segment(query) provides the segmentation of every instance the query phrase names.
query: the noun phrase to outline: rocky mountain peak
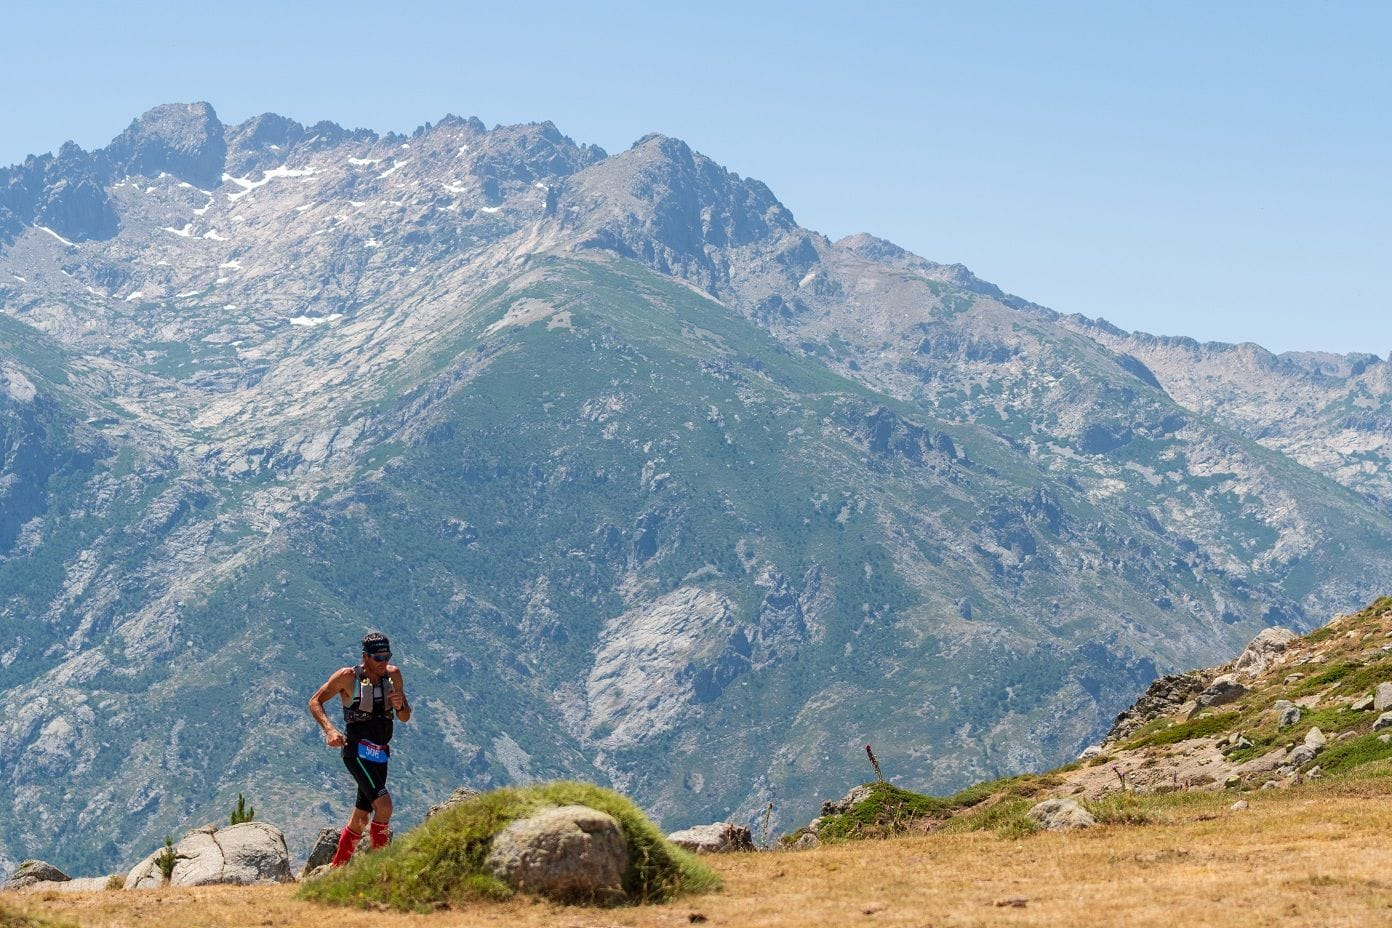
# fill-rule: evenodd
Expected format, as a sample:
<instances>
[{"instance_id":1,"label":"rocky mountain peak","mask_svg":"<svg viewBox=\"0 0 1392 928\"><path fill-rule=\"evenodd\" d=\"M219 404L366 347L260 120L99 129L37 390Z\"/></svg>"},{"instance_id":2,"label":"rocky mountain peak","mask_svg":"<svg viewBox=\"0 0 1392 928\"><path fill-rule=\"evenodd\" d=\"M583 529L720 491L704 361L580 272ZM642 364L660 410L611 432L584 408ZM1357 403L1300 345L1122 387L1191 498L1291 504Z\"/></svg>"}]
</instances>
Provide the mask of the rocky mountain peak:
<instances>
[{"instance_id":1,"label":"rocky mountain peak","mask_svg":"<svg viewBox=\"0 0 1392 928\"><path fill-rule=\"evenodd\" d=\"M227 145L223 125L210 104L203 102L187 104L164 104L151 109L137 119L105 149L105 155L118 173L152 176L165 172L204 189L212 189L220 184L226 161Z\"/></svg>"}]
</instances>

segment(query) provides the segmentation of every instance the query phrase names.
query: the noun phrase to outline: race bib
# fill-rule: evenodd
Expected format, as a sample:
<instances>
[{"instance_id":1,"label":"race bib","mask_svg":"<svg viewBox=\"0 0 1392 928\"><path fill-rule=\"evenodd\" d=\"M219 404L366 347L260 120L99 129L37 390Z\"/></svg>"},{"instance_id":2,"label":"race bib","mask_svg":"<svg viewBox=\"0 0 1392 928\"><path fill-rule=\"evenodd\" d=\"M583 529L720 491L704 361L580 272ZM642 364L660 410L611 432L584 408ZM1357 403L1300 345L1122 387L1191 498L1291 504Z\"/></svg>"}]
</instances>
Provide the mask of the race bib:
<instances>
[{"instance_id":1,"label":"race bib","mask_svg":"<svg viewBox=\"0 0 1392 928\"><path fill-rule=\"evenodd\" d=\"M358 744L358 756L362 759L370 762L379 763L387 763L389 758L388 750L385 746L379 745L369 741L360 741Z\"/></svg>"}]
</instances>

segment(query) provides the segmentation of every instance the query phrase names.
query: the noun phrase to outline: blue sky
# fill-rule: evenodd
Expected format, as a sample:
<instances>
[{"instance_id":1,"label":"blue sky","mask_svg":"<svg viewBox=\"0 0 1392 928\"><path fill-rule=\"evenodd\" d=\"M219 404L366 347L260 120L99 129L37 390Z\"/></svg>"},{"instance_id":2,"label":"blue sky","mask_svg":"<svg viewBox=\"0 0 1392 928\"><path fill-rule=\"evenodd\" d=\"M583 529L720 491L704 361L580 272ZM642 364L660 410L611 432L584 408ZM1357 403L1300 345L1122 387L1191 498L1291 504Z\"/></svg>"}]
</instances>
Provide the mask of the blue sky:
<instances>
[{"instance_id":1,"label":"blue sky","mask_svg":"<svg viewBox=\"0 0 1392 928\"><path fill-rule=\"evenodd\" d=\"M678 136L738 173L765 181L803 224L835 238L862 230L886 237L934 261L960 261L1005 289L1064 312L1101 316L1125 328L1215 340L1257 342L1275 350L1392 351L1392 37L1391 3L700 3L667 10L650 3L489 4L316 2L219 4L26 2L4 7L6 99L0 126L0 165L73 139L87 148L102 146L139 113L160 102L208 100L229 123L269 110L300 119L403 132L450 112L498 123L551 120L573 138L619 151L650 130Z\"/></svg>"}]
</instances>

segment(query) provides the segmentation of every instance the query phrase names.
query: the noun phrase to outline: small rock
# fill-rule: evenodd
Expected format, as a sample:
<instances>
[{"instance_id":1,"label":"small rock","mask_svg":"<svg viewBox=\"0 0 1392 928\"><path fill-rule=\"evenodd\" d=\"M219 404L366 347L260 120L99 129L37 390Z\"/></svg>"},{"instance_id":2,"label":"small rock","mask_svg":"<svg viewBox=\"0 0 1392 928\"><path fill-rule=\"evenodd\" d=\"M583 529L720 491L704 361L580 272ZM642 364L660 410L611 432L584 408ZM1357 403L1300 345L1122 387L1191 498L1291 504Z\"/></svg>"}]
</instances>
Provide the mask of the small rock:
<instances>
[{"instance_id":1,"label":"small rock","mask_svg":"<svg viewBox=\"0 0 1392 928\"><path fill-rule=\"evenodd\" d=\"M744 826L726 822L717 822L712 824L698 826L674 832L667 836L668 840L685 849L700 853L723 853L755 850L750 829Z\"/></svg>"},{"instance_id":2,"label":"small rock","mask_svg":"<svg viewBox=\"0 0 1392 928\"><path fill-rule=\"evenodd\" d=\"M803 850L818 847L821 843L816 834L809 832L803 834L792 843L791 848L799 850Z\"/></svg>"},{"instance_id":3,"label":"small rock","mask_svg":"<svg viewBox=\"0 0 1392 928\"><path fill-rule=\"evenodd\" d=\"M1230 811L1241 811L1245 810L1250 806L1246 800L1239 800L1230 806Z\"/></svg>"},{"instance_id":4,"label":"small rock","mask_svg":"<svg viewBox=\"0 0 1392 928\"><path fill-rule=\"evenodd\" d=\"M1312 727L1306 735L1304 740L1304 744L1318 751L1323 749L1327 743L1326 737L1318 727Z\"/></svg>"},{"instance_id":5,"label":"small rock","mask_svg":"<svg viewBox=\"0 0 1392 928\"><path fill-rule=\"evenodd\" d=\"M1385 744L1392 743L1392 734L1381 734L1378 739L1381 743Z\"/></svg>"},{"instance_id":6,"label":"small rock","mask_svg":"<svg viewBox=\"0 0 1392 928\"><path fill-rule=\"evenodd\" d=\"M1276 780L1268 780L1263 783L1260 788L1262 790L1278 789L1280 785Z\"/></svg>"},{"instance_id":7,"label":"small rock","mask_svg":"<svg viewBox=\"0 0 1392 928\"><path fill-rule=\"evenodd\" d=\"M1236 701L1248 692L1248 688L1237 682L1233 675L1229 674L1216 678L1196 699L1196 708L1208 707L1222 705Z\"/></svg>"},{"instance_id":8,"label":"small rock","mask_svg":"<svg viewBox=\"0 0 1392 928\"><path fill-rule=\"evenodd\" d=\"M1338 734L1335 738L1336 742L1346 741L1357 736L1357 732L1350 730Z\"/></svg>"},{"instance_id":9,"label":"small rock","mask_svg":"<svg viewBox=\"0 0 1392 928\"><path fill-rule=\"evenodd\" d=\"M1078 757L1079 760L1086 760L1101 755L1104 750L1101 745L1095 744L1084 749Z\"/></svg>"},{"instance_id":10,"label":"small rock","mask_svg":"<svg viewBox=\"0 0 1392 928\"><path fill-rule=\"evenodd\" d=\"M424 816L426 820L448 809L460 804L471 801L480 795L478 791L466 786L462 786L455 789L449 797L439 804L431 807Z\"/></svg>"},{"instance_id":11,"label":"small rock","mask_svg":"<svg viewBox=\"0 0 1392 928\"><path fill-rule=\"evenodd\" d=\"M1317 779L1322 777L1322 769L1320 766L1316 765L1304 774L1306 779Z\"/></svg>"},{"instance_id":12,"label":"small rock","mask_svg":"<svg viewBox=\"0 0 1392 928\"><path fill-rule=\"evenodd\" d=\"M1284 679L1284 684L1289 685L1299 681L1305 677L1302 673L1290 673Z\"/></svg>"},{"instance_id":13,"label":"small rock","mask_svg":"<svg viewBox=\"0 0 1392 928\"><path fill-rule=\"evenodd\" d=\"M1238 788L1241 784L1241 777L1235 774L1229 774L1224 781L1224 789L1233 789Z\"/></svg>"},{"instance_id":14,"label":"small rock","mask_svg":"<svg viewBox=\"0 0 1392 928\"><path fill-rule=\"evenodd\" d=\"M1351 711L1359 712L1372 710L1375 705L1375 697L1370 695L1362 698L1354 702L1350 707Z\"/></svg>"},{"instance_id":15,"label":"small rock","mask_svg":"<svg viewBox=\"0 0 1392 928\"><path fill-rule=\"evenodd\" d=\"M1281 710L1278 722L1278 729L1284 729L1297 723L1301 716L1301 710L1292 704Z\"/></svg>"},{"instance_id":16,"label":"small rock","mask_svg":"<svg viewBox=\"0 0 1392 928\"><path fill-rule=\"evenodd\" d=\"M1385 728L1392 727L1392 712L1383 712L1374 723L1373 730L1377 731Z\"/></svg>"},{"instance_id":17,"label":"small rock","mask_svg":"<svg viewBox=\"0 0 1392 928\"><path fill-rule=\"evenodd\" d=\"M1377 685L1374 695L1374 710L1380 712L1392 709L1392 682L1384 682Z\"/></svg>"},{"instance_id":18,"label":"small rock","mask_svg":"<svg viewBox=\"0 0 1392 928\"><path fill-rule=\"evenodd\" d=\"M0 890L17 890L42 882L65 882L71 879L67 874L47 862L32 859L23 861L3 884L0 884Z\"/></svg>"},{"instance_id":19,"label":"small rock","mask_svg":"<svg viewBox=\"0 0 1392 928\"><path fill-rule=\"evenodd\" d=\"M1027 813L1028 817L1048 830L1059 830L1095 826L1095 818L1079 803L1071 799L1049 799L1036 804Z\"/></svg>"},{"instance_id":20,"label":"small rock","mask_svg":"<svg viewBox=\"0 0 1392 928\"><path fill-rule=\"evenodd\" d=\"M1022 908L1026 907L1028 901L1027 897L1008 897L995 900L994 905L997 907L1013 907Z\"/></svg>"},{"instance_id":21,"label":"small rock","mask_svg":"<svg viewBox=\"0 0 1392 928\"><path fill-rule=\"evenodd\" d=\"M878 902L874 902L866 905L862 910L862 914L869 916L869 915L873 915L885 910L887 907L884 903Z\"/></svg>"}]
</instances>

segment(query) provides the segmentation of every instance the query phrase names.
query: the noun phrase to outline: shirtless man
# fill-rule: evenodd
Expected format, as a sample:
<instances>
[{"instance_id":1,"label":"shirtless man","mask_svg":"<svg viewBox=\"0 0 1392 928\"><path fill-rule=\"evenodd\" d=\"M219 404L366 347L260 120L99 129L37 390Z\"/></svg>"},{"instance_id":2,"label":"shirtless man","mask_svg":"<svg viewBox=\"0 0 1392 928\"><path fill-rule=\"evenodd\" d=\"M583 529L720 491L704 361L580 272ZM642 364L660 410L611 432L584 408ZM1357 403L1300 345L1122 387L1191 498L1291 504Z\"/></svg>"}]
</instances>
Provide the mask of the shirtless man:
<instances>
[{"instance_id":1,"label":"shirtless man","mask_svg":"<svg viewBox=\"0 0 1392 928\"><path fill-rule=\"evenodd\" d=\"M393 809L391 797L385 786L394 718L405 723L411 716L411 708L405 696L402 674L397 666L390 664L391 650L388 637L375 631L362 639L362 659L359 666L339 669L313 695L308 703L309 712L323 731L326 743L331 748L342 748L343 762L357 785L355 808L346 827L342 831L331 867L339 867L350 860L371 817L370 832L371 850L377 850L388 844L389 822ZM323 704L338 696L343 706L344 732L340 732L328 719Z\"/></svg>"}]
</instances>

